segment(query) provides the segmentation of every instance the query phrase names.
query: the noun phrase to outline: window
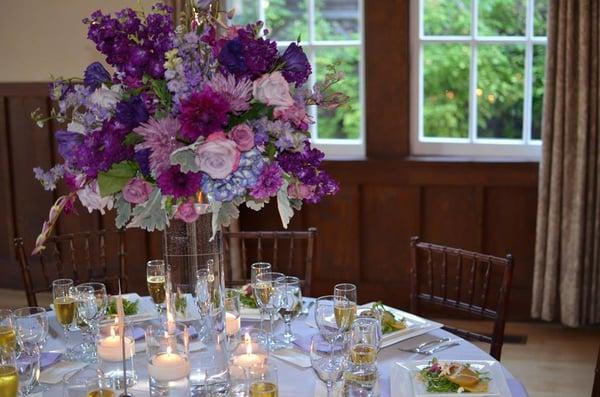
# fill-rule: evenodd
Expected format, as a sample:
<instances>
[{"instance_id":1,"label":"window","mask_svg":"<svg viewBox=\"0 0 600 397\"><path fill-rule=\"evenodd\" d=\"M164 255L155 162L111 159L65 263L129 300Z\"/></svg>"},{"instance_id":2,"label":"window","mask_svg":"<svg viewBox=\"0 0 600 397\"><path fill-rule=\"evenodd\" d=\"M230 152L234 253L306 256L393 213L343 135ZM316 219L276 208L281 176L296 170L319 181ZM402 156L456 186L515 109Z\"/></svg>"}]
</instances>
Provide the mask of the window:
<instances>
[{"instance_id":1,"label":"window","mask_svg":"<svg viewBox=\"0 0 600 397\"><path fill-rule=\"evenodd\" d=\"M411 92L414 99L411 110L411 145L413 154L509 156L539 156L541 143L541 125L546 44L546 20L548 0L411 0Z\"/></svg>"},{"instance_id":2,"label":"window","mask_svg":"<svg viewBox=\"0 0 600 397\"><path fill-rule=\"evenodd\" d=\"M338 89L350 97L349 107L333 112L313 108L309 110L316 121L311 130L313 141L330 158L350 156L364 156L364 74L362 37L363 33L363 0L228 0L228 8L235 8L236 14L233 23L244 24L262 20L269 31L269 37L277 41L281 49L285 49L290 43L300 37L301 43L311 63L313 70L310 83L311 87L317 79L321 80L326 72L325 66L339 61L337 68L345 74L345 79L338 85Z\"/></svg>"}]
</instances>

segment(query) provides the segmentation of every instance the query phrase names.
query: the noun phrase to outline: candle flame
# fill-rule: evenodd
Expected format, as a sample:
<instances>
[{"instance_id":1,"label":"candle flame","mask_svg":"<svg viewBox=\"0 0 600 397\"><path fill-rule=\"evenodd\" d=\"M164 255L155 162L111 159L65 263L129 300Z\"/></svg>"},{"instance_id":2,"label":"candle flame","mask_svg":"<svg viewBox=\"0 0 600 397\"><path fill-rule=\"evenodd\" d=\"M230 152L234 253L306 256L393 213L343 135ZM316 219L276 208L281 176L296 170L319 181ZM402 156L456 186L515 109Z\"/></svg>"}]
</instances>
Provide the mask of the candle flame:
<instances>
[{"instance_id":1,"label":"candle flame","mask_svg":"<svg viewBox=\"0 0 600 397\"><path fill-rule=\"evenodd\" d=\"M252 341L250 336L249 333L246 332L244 338L244 339L246 346L246 354L251 354L252 352Z\"/></svg>"},{"instance_id":2,"label":"candle flame","mask_svg":"<svg viewBox=\"0 0 600 397\"><path fill-rule=\"evenodd\" d=\"M200 190L197 194L197 202L201 204L203 200L203 195L201 191Z\"/></svg>"}]
</instances>

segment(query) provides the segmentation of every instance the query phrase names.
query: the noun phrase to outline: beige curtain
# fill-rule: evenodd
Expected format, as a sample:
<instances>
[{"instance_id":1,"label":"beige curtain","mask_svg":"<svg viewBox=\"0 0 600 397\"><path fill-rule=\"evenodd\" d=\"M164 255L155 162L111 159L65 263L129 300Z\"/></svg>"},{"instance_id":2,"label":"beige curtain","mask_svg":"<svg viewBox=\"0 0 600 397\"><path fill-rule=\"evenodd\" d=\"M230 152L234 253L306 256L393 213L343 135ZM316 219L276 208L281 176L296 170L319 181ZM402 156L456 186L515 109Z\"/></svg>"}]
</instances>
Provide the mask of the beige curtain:
<instances>
[{"instance_id":1,"label":"beige curtain","mask_svg":"<svg viewBox=\"0 0 600 397\"><path fill-rule=\"evenodd\" d=\"M544 109L542 133L543 151L540 169L532 311L532 317L550 321L557 319L570 327L600 322L600 129L599 125L600 21L600 0L550 0L548 20L548 39Z\"/></svg>"}]
</instances>

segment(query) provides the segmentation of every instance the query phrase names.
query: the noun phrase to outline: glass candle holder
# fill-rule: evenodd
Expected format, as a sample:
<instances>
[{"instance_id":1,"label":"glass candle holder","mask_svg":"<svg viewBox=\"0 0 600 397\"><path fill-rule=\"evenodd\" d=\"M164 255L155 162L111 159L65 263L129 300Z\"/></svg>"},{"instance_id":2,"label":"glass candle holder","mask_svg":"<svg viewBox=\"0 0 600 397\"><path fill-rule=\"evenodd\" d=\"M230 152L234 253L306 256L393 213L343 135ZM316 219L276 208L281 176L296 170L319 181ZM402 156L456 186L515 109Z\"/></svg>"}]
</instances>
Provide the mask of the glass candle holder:
<instances>
[{"instance_id":1,"label":"glass candle holder","mask_svg":"<svg viewBox=\"0 0 600 397\"><path fill-rule=\"evenodd\" d=\"M231 370L236 372L236 370L244 372L256 367L261 367L267 364L268 354L262 345L256 339L256 333L252 334L249 330L244 333L243 339L232 352L231 357ZM230 375L234 376L239 376L243 375L238 373Z\"/></svg>"},{"instance_id":2,"label":"glass candle holder","mask_svg":"<svg viewBox=\"0 0 600 397\"><path fill-rule=\"evenodd\" d=\"M132 386L136 383L137 379L134 366L135 350L135 339L133 333L133 329L129 326L124 326L125 353L123 357L123 348L118 326L113 323L100 326L98 334L96 338L96 353L99 363L99 368L107 379L111 386L116 389L122 389L125 381L128 387ZM123 370L123 358L126 362L126 372L124 377Z\"/></svg>"},{"instance_id":3,"label":"glass candle holder","mask_svg":"<svg viewBox=\"0 0 600 397\"><path fill-rule=\"evenodd\" d=\"M158 325L152 325L146 328L145 334L150 392L151 397L167 396L172 397L188 397L190 393L189 377L191 368L189 358L189 330L186 325L179 323L171 323L166 326Z\"/></svg>"},{"instance_id":4,"label":"glass candle holder","mask_svg":"<svg viewBox=\"0 0 600 397\"><path fill-rule=\"evenodd\" d=\"M231 346L237 342L239 336L239 332L241 328L240 298L240 291L236 289L226 288L224 295L225 323L225 330L229 345Z\"/></svg>"}]
</instances>

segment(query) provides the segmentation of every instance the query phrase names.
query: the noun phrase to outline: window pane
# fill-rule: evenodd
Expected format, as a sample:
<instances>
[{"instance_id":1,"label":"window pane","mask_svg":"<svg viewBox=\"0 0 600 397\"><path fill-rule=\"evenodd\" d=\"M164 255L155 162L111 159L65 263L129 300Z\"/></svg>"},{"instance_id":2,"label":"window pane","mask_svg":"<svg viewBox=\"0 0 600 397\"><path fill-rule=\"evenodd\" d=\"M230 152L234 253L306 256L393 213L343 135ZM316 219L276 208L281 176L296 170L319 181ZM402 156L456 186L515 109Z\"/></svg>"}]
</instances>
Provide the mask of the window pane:
<instances>
[{"instance_id":1,"label":"window pane","mask_svg":"<svg viewBox=\"0 0 600 397\"><path fill-rule=\"evenodd\" d=\"M359 48L347 47L343 48L332 48L318 49L316 52L316 63L317 79L322 82L327 71L326 66L336 62L340 64L336 68L344 74L344 79L333 88L342 92L350 97L347 107L342 108L337 111L328 111L319 107L317 121L317 131L318 138L358 139L360 135L360 128L361 112L359 98Z\"/></svg>"},{"instance_id":2,"label":"window pane","mask_svg":"<svg viewBox=\"0 0 600 397\"><path fill-rule=\"evenodd\" d=\"M523 101L524 91L524 45L479 45L478 50L478 83L476 92L478 107L477 113L478 123L478 138L501 138L520 139L522 135Z\"/></svg>"},{"instance_id":3,"label":"window pane","mask_svg":"<svg viewBox=\"0 0 600 397\"><path fill-rule=\"evenodd\" d=\"M258 2L255 0L228 0L228 5L227 9L235 9L234 23L239 25L243 25L256 22L259 18L258 15Z\"/></svg>"},{"instance_id":4,"label":"window pane","mask_svg":"<svg viewBox=\"0 0 600 397\"><path fill-rule=\"evenodd\" d=\"M424 88L423 129L425 137L443 137L464 138L468 137L469 101L469 76L470 46L462 44L429 44L424 46L423 54L424 76Z\"/></svg>"},{"instance_id":5,"label":"window pane","mask_svg":"<svg viewBox=\"0 0 600 397\"><path fill-rule=\"evenodd\" d=\"M479 0L479 11L478 34L492 36L525 36L525 28L526 6L527 0Z\"/></svg>"},{"instance_id":6,"label":"window pane","mask_svg":"<svg viewBox=\"0 0 600 397\"><path fill-rule=\"evenodd\" d=\"M303 42L309 40L308 33L307 0L261 0L264 8L267 26L270 31L270 37L275 40L290 41L295 41L300 36Z\"/></svg>"},{"instance_id":7,"label":"window pane","mask_svg":"<svg viewBox=\"0 0 600 397\"><path fill-rule=\"evenodd\" d=\"M534 7L534 36L547 36L547 26L548 4L548 0L535 0Z\"/></svg>"},{"instance_id":8,"label":"window pane","mask_svg":"<svg viewBox=\"0 0 600 397\"><path fill-rule=\"evenodd\" d=\"M424 14L424 31L425 35L470 35L471 0L425 0L423 12Z\"/></svg>"},{"instance_id":9,"label":"window pane","mask_svg":"<svg viewBox=\"0 0 600 397\"><path fill-rule=\"evenodd\" d=\"M546 46L542 45L535 45L533 48L533 65L532 98L532 139L541 139L541 130L544 92L545 72L545 66Z\"/></svg>"},{"instance_id":10,"label":"window pane","mask_svg":"<svg viewBox=\"0 0 600 397\"><path fill-rule=\"evenodd\" d=\"M359 7L358 0L320 0L315 3L315 25L316 40L354 40L359 39L359 24L358 17Z\"/></svg>"}]
</instances>

